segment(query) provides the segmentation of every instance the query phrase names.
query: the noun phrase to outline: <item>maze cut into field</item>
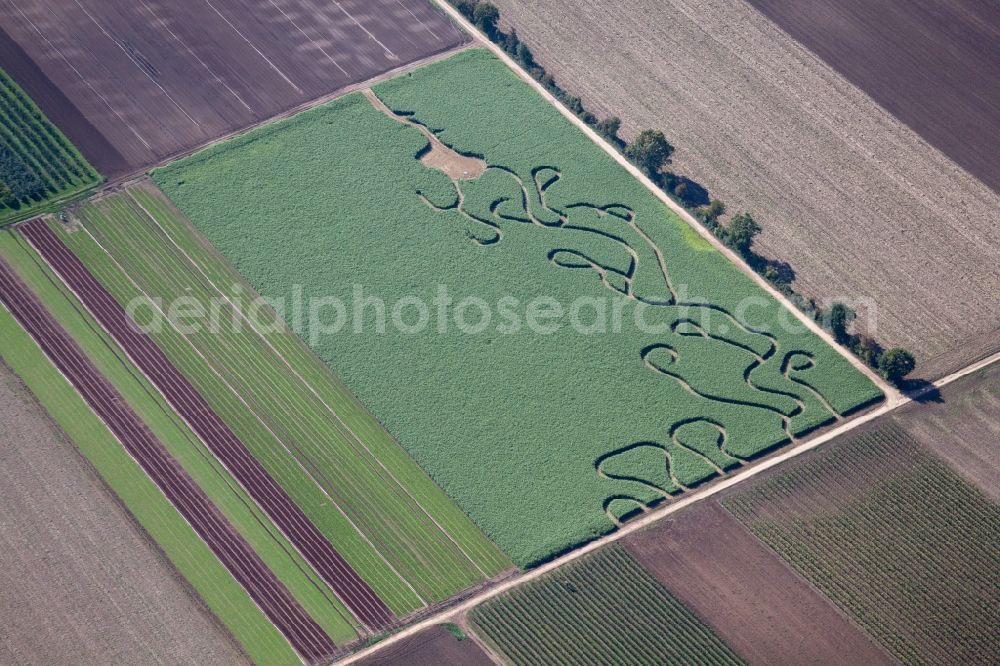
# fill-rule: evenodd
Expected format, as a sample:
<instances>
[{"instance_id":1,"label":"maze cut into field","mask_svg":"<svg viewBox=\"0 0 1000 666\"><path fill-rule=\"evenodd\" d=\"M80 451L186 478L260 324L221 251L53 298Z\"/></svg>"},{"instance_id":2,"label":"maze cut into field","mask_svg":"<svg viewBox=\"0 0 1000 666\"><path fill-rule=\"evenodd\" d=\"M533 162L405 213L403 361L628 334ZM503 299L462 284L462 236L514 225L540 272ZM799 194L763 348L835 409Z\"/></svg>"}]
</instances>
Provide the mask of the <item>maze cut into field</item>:
<instances>
[{"instance_id":1,"label":"maze cut into field","mask_svg":"<svg viewBox=\"0 0 1000 666\"><path fill-rule=\"evenodd\" d=\"M157 439L69 335L55 320L4 260L0 259L0 295L6 308L32 336L43 351L143 469L261 609L307 663L318 663L330 658L337 647L267 567L260 557Z\"/></svg>"},{"instance_id":2,"label":"maze cut into field","mask_svg":"<svg viewBox=\"0 0 1000 666\"><path fill-rule=\"evenodd\" d=\"M0 23L8 39L0 39L0 62L54 118L67 123L61 128L102 172L113 178L127 174L360 81L461 44L465 37L426 0L342 0L322 4L307 0L83 0L54 3L41 0L12 0L0 4ZM71 113L58 107L68 101L76 108ZM88 135L95 129L104 137L99 141Z\"/></svg>"},{"instance_id":3,"label":"maze cut into field","mask_svg":"<svg viewBox=\"0 0 1000 666\"><path fill-rule=\"evenodd\" d=\"M531 564L613 528L615 517L667 499L878 399L879 390L849 362L803 327L491 55L476 48L375 87L377 97L412 123L378 109L358 93L207 150L154 172L154 179L257 291L278 299L338 299L345 305L342 319L332 305L309 316L286 309L285 317L423 467L518 565ZM426 162L428 139L412 122L432 128L444 146L485 163L482 176L455 180ZM582 324L572 328L567 311Z\"/></svg>"},{"instance_id":4,"label":"maze cut into field","mask_svg":"<svg viewBox=\"0 0 1000 666\"><path fill-rule=\"evenodd\" d=\"M703 184L733 212L751 211L764 228L755 246L766 256L789 262L796 272L795 289L822 302L837 300L855 304L872 333L883 345L907 347L917 355L923 377L938 378L1000 349L1000 238L995 232L1000 195L966 172L743 0L495 0L504 20L512 24L550 74L600 116L620 115L626 138L647 127L661 128L677 148L672 169ZM986 149L996 141L995 122L971 113L965 103L983 93L975 105L981 111L1000 85L989 67L959 75L941 73L958 59L974 67L996 51L996 26L978 22L977 39L931 19L932 27L918 38L880 39L849 51L857 66L880 78L886 70L884 57L904 49L933 64L905 71L899 83L916 86L912 106L924 106L936 124ZM987 15L996 13L995 3L890 0L885 2L822 0L759 0L799 14L831 6L818 40L845 27L851 40L925 20L930 6L946 16L974 4ZM882 25L870 22L862 29L838 25L837 17L847 12L880 12L909 6ZM943 74L952 80L942 89L932 83ZM962 100L947 94L953 87L966 89ZM997 118L995 102L986 115Z\"/></svg>"},{"instance_id":5,"label":"maze cut into field","mask_svg":"<svg viewBox=\"0 0 1000 666\"><path fill-rule=\"evenodd\" d=\"M23 238L13 232L0 234L0 254L57 320L165 447L300 603L338 645L347 645L365 633L323 582L240 487L122 351ZM0 308L0 328L4 341L3 358L24 381L139 524L256 663L299 664L299 658L276 629L110 431L5 309Z\"/></svg>"},{"instance_id":6,"label":"maze cut into field","mask_svg":"<svg viewBox=\"0 0 1000 666\"><path fill-rule=\"evenodd\" d=\"M212 410L203 397L177 370L150 337L135 327L126 312L44 222L40 219L21 225L18 229L86 307L89 313L107 330L128 356L159 390L171 405L289 540L296 549L364 625L371 629L382 627L393 620L392 611L358 575L287 494L250 453L236 436Z\"/></svg>"},{"instance_id":7,"label":"maze cut into field","mask_svg":"<svg viewBox=\"0 0 1000 666\"><path fill-rule=\"evenodd\" d=\"M235 665L246 663L235 644L177 577L177 572L133 526L123 509L23 385L4 364L0 363L0 508L0 616L5 639L0 643L0 664L78 664L86 666L142 659L152 663L206 663ZM7 337L0 358L12 352Z\"/></svg>"},{"instance_id":8,"label":"maze cut into field","mask_svg":"<svg viewBox=\"0 0 1000 666\"><path fill-rule=\"evenodd\" d=\"M182 302L206 312L217 306L222 327L203 326L189 331L184 321L164 316L149 334L196 389L350 563L400 615L445 599L510 567L510 562L433 482L292 332L282 325L272 309L263 307L247 285L152 185L147 183L77 209L76 231L59 235L121 304L141 303L136 319L143 322L154 313L154 301L170 313L170 304Z\"/></svg>"},{"instance_id":9,"label":"maze cut into field","mask_svg":"<svg viewBox=\"0 0 1000 666\"><path fill-rule=\"evenodd\" d=\"M0 69L0 222L16 216L24 216L49 201L77 193L99 182L100 176L7 74Z\"/></svg>"},{"instance_id":10,"label":"maze cut into field","mask_svg":"<svg viewBox=\"0 0 1000 666\"><path fill-rule=\"evenodd\" d=\"M740 664L744 661L690 611L675 598L621 546L612 545L486 602L470 611L470 618L483 638L498 649L513 664L520 666L551 664L576 664L580 665L698 663L709 665Z\"/></svg>"},{"instance_id":11,"label":"maze cut into field","mask_svg":"<svg viewBox=\"0 0 1000 666\"><path fill-rule=\"evenodd\" d=\"M723 502L726 507L752 531L883 644L889 652L906 664L995 664L1000 658L1000 589L996 574L1000 569L1000 506L922 448L905 432L889 422L835 446L812 459L775 474Z\"/></svg>"}]
</instances>

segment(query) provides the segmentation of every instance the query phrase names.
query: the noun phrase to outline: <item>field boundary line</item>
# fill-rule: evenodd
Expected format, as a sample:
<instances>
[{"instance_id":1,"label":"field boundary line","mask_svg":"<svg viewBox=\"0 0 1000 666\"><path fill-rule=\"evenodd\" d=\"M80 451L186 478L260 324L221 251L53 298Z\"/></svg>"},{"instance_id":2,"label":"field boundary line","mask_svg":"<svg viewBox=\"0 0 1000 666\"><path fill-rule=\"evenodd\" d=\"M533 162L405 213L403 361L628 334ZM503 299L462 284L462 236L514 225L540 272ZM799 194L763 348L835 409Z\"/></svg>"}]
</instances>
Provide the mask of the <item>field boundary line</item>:
<instances>
[{"instance_id":1,"label":"field boundary line","mask_svg":"<svg viewBox=\"0 0 1000 666\"><path fill-rule=\"evenodd\" d=\"M350 664L437 624L453 622L478 605L507 591L538 578L607 545L648 527L669 515L698 502L718 494L725 490L881 417L909 404L935 388L941 388L966 376L1000 361L1000 351L961 370L954 372L911 396L900 394L897 400L886 403L874 410L850 420L797 446L764 459L759 463L719 481L700 491L695 491L618 528L613 532L581 546L566 554L536 568L519 574L507 581L412 625L374 645L344 658L339 664Z\"/></svg>"},{"instance_id":2,"label":"field boundary line","mask_svg":"<svg viewBox=\"0 0 1000 666\"><path fill-rule=\"evenodd\" d=\"M127 190L128 196L156 226L173 245L199 273L211 288L222 297L243 321L247 323L257 336L299 381L347 431L379 467L384 470L393 483L401 490L457 549L486 581L489 577L473 558L469 556L458 542L433 516L420 502L395 476L333 408L301 374L284 355L246 316L219 287L196 260L187 252L134 195L131 190ZM285 330L289 335L295 335L291 331ZM360 452L355 447L355 451L361 458Z\"/></svg>"},{"instance_id":3,"label":"field boundary line","mask_svg":"<svg viewBox=\"0 0 1000 666\"><path fill-rule=\"evenodd\" d=\"M338 89L274 114L260 121L234 129L202 143L159 158L143 167L135 168L129 164L130 171L116 178L96 186L91 199L98 200L145 180L150 172L211 147L248 133L256 129L285 119L387 80L476 46L476 42L471 40L397 67L364 80L346 85Z\"/></svg>"},{"instance_id":4,"label":"field boundary line","mask_svg":"<svg viewBox=\"0 0 1000 666\"><path fill-rule=\"evenodd\" d=\"M187 336L181 335L175 330L184 339L208 369L222 382L247 410L264 428L273 439L278 442L293 462L331 503L378 557L411 591L422 603L424 607L429 606L428 602L416 591L407 579L403 577L347 513L337 500L319 483L315 477L294 454L287 443L269 426L247 402L245 398L220 372L214 363L207 359L204 354ZM81 228L109 259L134 288L140 292L150 304L165 320L170 321L166 314L147 292L143 289L118 261L92 233L85 224L81 224ZM350 610L342 598L341 602ZM331 587L331 591L337 594Z\"/></svg>"},{"instance_id":5,"label":"field boundary line","mask_svg":"<svg viewBox=\"0 0 1000 666\"><path fill-rule=\"evenodd\" d=\"M473 37L474 43L488 50L553 106L567 119L652 193L656 197L757 284L793 314L800 322L817 335L875 383L885 395L888 404L895 404L904 398L899 390L892 386L848 350L836 342L832 335L792 304L790 300L749 267L736 252L726 246L694 218L690 213L671 198L593 129L556 99L548 90L526 72L496 44L489 39L446 0L432 0L436 5Z\"/></svg>"}]
</instances>

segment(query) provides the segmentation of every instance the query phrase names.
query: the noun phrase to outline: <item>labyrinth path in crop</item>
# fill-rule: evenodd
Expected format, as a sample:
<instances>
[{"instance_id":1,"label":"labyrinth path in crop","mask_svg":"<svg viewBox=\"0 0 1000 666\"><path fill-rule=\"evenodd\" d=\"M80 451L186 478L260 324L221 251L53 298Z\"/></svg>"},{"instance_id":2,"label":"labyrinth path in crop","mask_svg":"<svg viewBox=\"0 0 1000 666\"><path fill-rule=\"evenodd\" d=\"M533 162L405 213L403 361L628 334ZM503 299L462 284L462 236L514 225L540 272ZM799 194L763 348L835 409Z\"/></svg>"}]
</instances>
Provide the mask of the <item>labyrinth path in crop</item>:
<instances>
[{"instance_id":1,"label":"labyrinth path in crop","mask_svg":"<svg viewBox=\"0 0 1000 666\"><path fill-rule=\"evenodd\" d=\"M303 321L298 332L445 491L519 566L535 563L614 528L618 521L880 399L879 390L835 351L806 329L486 51L470 50L373 87L376 104L358 92L154 171L154 180L258 292L277 299L298 292L308 297L379 298L390 307L413 297L430 304L445 291L453 305L473 300L501 306L496 321L480 310L474 332L460 332L445 316L416 333L411 327L378 327L389 316L370 302L354 322L334 332L324 321ZM553 330L539 332L502 313L503 302L514 308L554 301L564 317ZM576 313L590 326L568 327L564 314L580 298L590 304ZM599 325L611 310L621 313L622 327Z\"/></svg>"}]
</instances>

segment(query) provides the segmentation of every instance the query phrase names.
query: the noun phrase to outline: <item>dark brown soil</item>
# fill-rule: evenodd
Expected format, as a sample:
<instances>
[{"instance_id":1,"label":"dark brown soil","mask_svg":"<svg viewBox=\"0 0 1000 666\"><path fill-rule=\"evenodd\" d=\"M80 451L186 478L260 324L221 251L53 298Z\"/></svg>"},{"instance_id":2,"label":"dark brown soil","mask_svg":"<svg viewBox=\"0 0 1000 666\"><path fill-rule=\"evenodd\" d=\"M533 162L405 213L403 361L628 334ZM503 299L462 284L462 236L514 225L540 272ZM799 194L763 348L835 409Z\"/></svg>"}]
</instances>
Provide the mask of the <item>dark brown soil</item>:
<instances>
[{"instance_id":1,"label":"dark brown soil","mask_svg":"<svg viewBox=\"0 0 1000 666\"><path fill-rule=\"evenodd\" d=\"M439 625L422 631L358 662L359 666L491 666L493 663L471 638L459 641L444 627Z\"/></svg>"},{"instance_id":2,"label":"dark brown soil","mask_svg":"<svg viewBox=\"0 0 1000 666\"><path fill-rule=\"evenodd\" d=\"M892 414L891 418L925 446L944 459L956 470L995 499L1000 500L1000 364L995 364L944 387L937 398L923 404L912 404Z\"/></svg>"},{"instance_id":3,"label":"dark brown soil","mask_svg":"<svg viewBox=\"0 0 1000 666\"><path fill-rule=\"evenodd\" d=\"M655 527L628 537L624 543L641 563L749 662L759 664L889 664L895 662L860 629L851 623L829 602L743 527L713 500L679 513L676 518L658 523Z\"/></svg>"},{"instance_id":4,"label":"dark brown soil","mask_svg":"<svg viewBox=\"0 0 1000 666\"><path fill-rule=\"evenodd\" d=\"M0 62L39 107L43 108L49 119L53 122L102 174L109 178L114 178L128 173L130 169L124 158L108 141L80 112L66 96L49 79L28 56L21 47L0 27Z\"/></svg>"},{"instance_id":5,"label":"dark brown soil","mask_svg":"<svg viewBox=\"0 0 1000 666\"><path fill-rule=\"evenodd\" d=\"M14 48L0 48L0 64L18 83L28 88L41 108L70 136L99 171L113 177L152 166L167 158L360 81L461 44L465 37L426 0L344 0L320 3L312 0L17 0L0 4L0 24L28 58L19 57ZM113 148L110 153L97 137L88 142L80 113ZM51 90L57 88L73 103L66 104Z\"/></svg>"},{"instance_id":6,"label":"dark brown soil","mask_svg":"<svg viewBox=\"0 0 1000 666\"><path fill-rule=\"evenodd\" d=\"M748 0L751 4L932 144L993 189L1000 192L1000 5L990 0L880 0Z\"/></svg>"}]
</instances>

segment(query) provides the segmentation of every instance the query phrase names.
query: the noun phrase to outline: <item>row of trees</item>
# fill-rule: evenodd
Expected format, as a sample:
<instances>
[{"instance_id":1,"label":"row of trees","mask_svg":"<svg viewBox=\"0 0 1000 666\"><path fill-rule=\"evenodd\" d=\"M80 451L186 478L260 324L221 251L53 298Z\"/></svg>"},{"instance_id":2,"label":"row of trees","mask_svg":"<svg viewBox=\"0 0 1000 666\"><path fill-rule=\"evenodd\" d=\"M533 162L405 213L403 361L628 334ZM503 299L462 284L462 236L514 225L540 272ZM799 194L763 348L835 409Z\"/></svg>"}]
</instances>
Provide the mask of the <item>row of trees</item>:
<instances>
[{"instance_id":1,"label":"row of trees","mask_svg":"<svg viewBox=\"0 0 1000 666\"><path fill-rule=\"evenodd\" d=\"M915 361L911 353L899 347L884 351L877 342L867 336L850 334L848 330L855 314L840 303L836 303L826 312L812 300L806 299L792 289L795 273L789 264L765 258L753 250L754 241L763 229L749 212L733 214L725 224L722 219L727 213L724 202L710 199L706 189L691 179L672 173L669 169L675 149L660 129L641 130L631 142L624 141L619 135L622 120L615 116L601 120L585 109L581 99L565 91L534 57L530 49L518 36L514 27L508 33L500 30L500 12L493 4L480 0L450 0L456 8L562 103L614 145L651 180L691 210L696 218L724 243L742 256L747 263L804 311L829 329L837 340L891 382L899 383L915 369Z\"/></svg>"}]
</instances>

